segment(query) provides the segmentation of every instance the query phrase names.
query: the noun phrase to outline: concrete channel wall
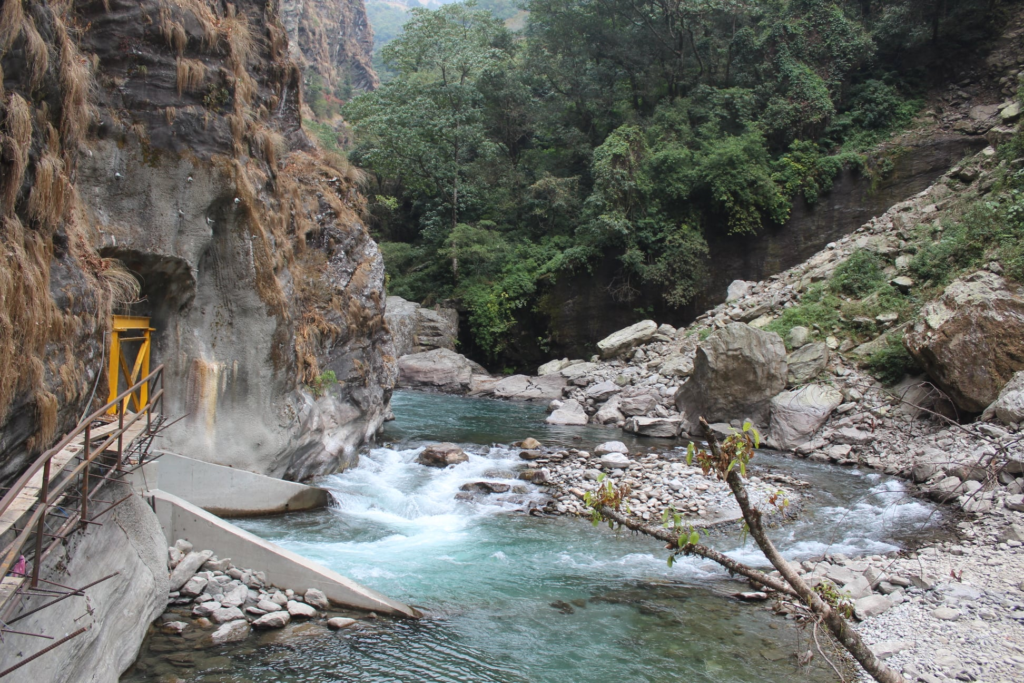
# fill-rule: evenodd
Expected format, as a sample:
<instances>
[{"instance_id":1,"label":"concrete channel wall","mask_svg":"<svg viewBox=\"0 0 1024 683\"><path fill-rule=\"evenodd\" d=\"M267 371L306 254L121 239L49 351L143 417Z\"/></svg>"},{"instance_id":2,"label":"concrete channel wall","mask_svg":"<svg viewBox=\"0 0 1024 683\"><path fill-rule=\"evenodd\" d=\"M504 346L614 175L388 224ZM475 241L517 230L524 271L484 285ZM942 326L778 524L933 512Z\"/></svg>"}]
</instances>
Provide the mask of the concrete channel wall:
<instances>
[{"instance_id":1,"label":"concrete channel wall","mask_svg":"<svg viewBox=\"0 0 1024 683\"><path fill-rule=\"evenodd\" d=\"M240 517L278 514L327 507L331 496L325 489L287 481L263 475L197 460L166 451L157 451L160 457L155 461L158 471L155 475L158 485L151 485L185 500L220 517ZM147 479L151 471L147 469Z\"/></svg>"},{"instance_id":2,"label":"concrete channel wall","mask_svg":"<svg viewBox=\"0 0 1024 683\"><path fill-rule=\"evenodd\" d=\"M322 590L330 601L338 605L400 616L415 617L421 616L417 610L397 601L392 600L341 575L239 528L191 503L165 491L154 489L148 495L169 545L178 539L188 540L196 548L213 550L222 558L230 558L234 565L254 568L264 572L268 581L279 588L292 590L301 593L310 588Z\"/></svg>"}]
</instances>

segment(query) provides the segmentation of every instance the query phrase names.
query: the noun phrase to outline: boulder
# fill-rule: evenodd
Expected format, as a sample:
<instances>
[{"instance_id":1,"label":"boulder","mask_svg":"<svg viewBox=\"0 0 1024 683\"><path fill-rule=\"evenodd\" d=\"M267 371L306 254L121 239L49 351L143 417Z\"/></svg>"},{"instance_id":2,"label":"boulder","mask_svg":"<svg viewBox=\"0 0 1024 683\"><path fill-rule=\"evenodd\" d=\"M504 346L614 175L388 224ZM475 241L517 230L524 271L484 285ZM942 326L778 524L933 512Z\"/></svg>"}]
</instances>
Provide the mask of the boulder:
<instances>
[{"instance_id":1,"label":"boulder","mask_svg":"<svg viewBox=\"0 0 1024 683\"><path fill-rule=\"evenodd\" d=\"M317 610L310 605L294 600L288 600L286 607L287 613L293 617L302 618L315 618L317 615Z\"/></svg>"},{"instance_id":2,"label":"boulder","mask_svg":"<svg viewBox=\"0 0 1024 683\"><path fill-rule=\"evenodd\" d=\"M623 469L628 468L631 462L627 456L621 453L613 452L601 456L599 462L601 466L607 469Z\"/></svg>"},{"instance_id":3,"label":"boulder","mask_svg":"<svg viewBox=\"0 0 1024 683\"><path fill-rule=\"evenodd\" d=\"M420 464L431 467L446 467L450 465L462 463L468 461L468 455L459 447L452 443L447 442L428 446L420 453L416 460Z\"/></svg>"},{"instance_id":4,"label":"boulder","mask_svg":"<svg viewBox=\"0 0 1024 683\"><path fill-rule=\"evenodd\" d=\"M645 320L613 333L597 343L599 353L602 358L612 358L650 340L657 331L658 326L653 320Z\"/></svg>"},{"instance_id":5,"label":"boulder","mask_svg":"<svg viewBox=\"0 0 1024 683\"><path fill-rule=\"evenodd\" d=\"M562 397L562 390L566 385L566 380L559 372L536 377L532 377L524 375L513 375L502 379L494 385L493 394L496 398L501 398L513 400L550 400Z\"/></svg>"},{"instance_id":6,"label":"boulder","mask_svg":"<svg viewBox=\"0 0 1024 683\"><path fill-rule=\"evenodd\" d=\"M689 377L693 371L693 357L688 355L676 354L667 357L657 368L658 373L664 377Z\"/></svg>"},{"instance_id":7,"label":"boulder","mask_svg":"<svg viewBox=\"0 0 1024 683\"><path fill-rule=\"evenodd\" d=\"M539 449L543 446L538 440L532 437L528 437L519 443L519 447L529 450Z\"/></svg>"},{"instance_id":8,"label":"boulder","mask_svg":"<svg viewBox=\"0 0 1024 683\"><path fill-rule=\"evenodd\" d=\"M212 622L217 624L221 624L244 618L242 611L236 606L227 606L214 609L207 615Z\"/></svg>"},{"instance_id":9,"label":"boulder","mask_svg":"<svg viewBox=\"0 0 1024 683\"><path fill-rule=\"evenodd\" d=\"M583 378L599 369L600 365L590 362L584 362L571 365L561 370L558 374L569 381Z\"/></svg>"},{"instance_id":10,"label":"boulder","mask_svg":"<svg viewBox=\"0 0 1024 683\"><path fill-rule=\"evenodd\" d=\"M572 398L562 403L562 406L550 414L545 420L548 424L565 425L586 425L589 420L588 416L582 405Z\"/></svg>"},{"instance_id":11,"label":"boulder","mask_svg":"<svg viewBox=\"0 0 1024 683\"><path fill-rule=\"evenodd\" d=\"M922 319L904 338L905 346L940 388L945 391L960 409L969 413L981 412L998 398L1000 392L1019 371L1024 370L1024 296L1010 289L1002 277L987 271L980 271L950 284L939 299L926 305L922 311Z\"/></svg>"},{"instance_id":12,"label":"boulder","mask_svg":"<svg viewBox=\"0 0 1024 683\"><path fill-rule=\"evenodd\" d=\"M728 286L727 293L726 302L731 303L747 297L756 283L742 280L735 280Z\"/></svg>"},{"instance_id":13,"label":"boulder","mask_svg":"<svg viewBox=\"0 0 1024 683\"><path fill-rule=\"evenodd\" d=\"M182 596L192 597L196 597L202 594L209 580L200 576L194 576L187 581L185 585L181 587L180 592Z\"/></svg>"},{"instance_id":14,"label":"boulder","mask_svg":"<svg viewBox=\"0 0 1024 683\"><path fill-rule=\"evenodd\" d=\"M682 427L682 422L680 418L654 418L638 416L627 419L623 427L624 431L642 436L665 438L674 438L680 435Z\"/></svg>"},{"instance_id":15,"label":"boulder","mask_svg":"<svg viewBox=\"0 0 1024 683\"><path fill-rule=\"evenodd\" d=\"M468 392L472 385L475 365L464 356L449 349L441 348L429 351L411 354L398 358L399 374L397 385L404 388L426 388L448 393L462 394Z\"/></svg>"},{"instance_id":16,"label":"boulder","mask_svg":"<svg viewBox=\"0 0 1024 683\"><path fill-rule=\"evenodd\" d=\"M213 552L209 550L197 551L188 552L182 560L176 565L169 578L169 590L171 592L180 590L212 556Z\"/></svg>"},{"instance_id":17,"label":"boulder","mask_svg":"<svg viewBox=\"0 0 1024 683\"><path fill-rule=\"evenodd\" d=\"M619 409L621 403L621 399L619 395L613 395L607 402L603 404L595 414L593 418L596 423L601 424L618 423L626 418Z\"/></svg>"},{"instance_id":18,"label":"boulder","mask_svg":"<svg viewBox=\"0 0 1024 683\"><path fill-rule=\"evenodd\" d=\"M628 449L625 444L620 441L611 441L600 444L596 447L593 452L595 455L600 456L611 453L628 454Z\"/></svg>"},{"instance_id":19,"label":"boulder","mask_svg":"<svg viewBox=\"0 0 1024 683\"><path fill-rule=\"evenodd\" d=\"M651 393L645 392L633 396L625 397L620 401L619 410L626 416L641 416L653 411L659 403L658 398Z\"/></svg>"},{"instance_id":20,"label":"boulder","mask_svg":"<svg viewBox=\"0 0 1024 683\"><path fill-rule=\"evenodd\" d=\"M260 599L257 604L256 607L264 612L276 612L282 610L282 605L278 604L278 603L268 599Z\"/></svg>"},{"instance_id":21,"label":"boulder","mask_svg":"<svg viewBox=\"0 0 1024 683\"><path fill-rule=\"evenodd\" d=\"M896 408L896 413L915 419L922 417L930 417L933 412L955 419L957 413L951 402L929 381L927 377L922 375L917 377L908 377L889 389L888 393L898 399L900 403Z\"/></svg>"},{"instance_id":22,"label":"boulder","mask_svg":"<svg viewBox=\"0 0 1024 683\"><path fill-rule=\"evenodd\" d=\"M824 371L829 361L829 350L825 342L818 342L803 345L788 355L787 360L788 369L787 384L793 386L805 383L812 380Z\"/></svg>"},{"instance_id":23,"label":"boulder","mask_svg":"<svg viewBox=\"0 0 1024 683\"><path fill-rule=\"evenodd\" d=\"M716 422L750 418L759 424L767 423L771 399L785 388L787 377L786 351L781 338L775 333L763 331L742 323L732 323L713 333L698 347L694 361L694 370L689 380L680 387L675 396L676 407L684 416L684 427L692 433L699 431L698 418L703 417L710 422Z\"/></svg>"},{"instance_id":24,"label":"boulder","mask_svg":"<svg viewBox=\"0 0 1024 683\"><path fill-rule=\"evenodd\" d=\"M243 641L248 637L250 630L249 623L243 618L223 624L211 634L204 644L211 646L217 646L235 642L239 642Z\"/></svg>"},{"instance_id":25,"label":"boulder","mask_svg":"<svg viewBox=\"0 0 1024 683\"><path fill-rule=\"evenodd\" d=\"M1024 422L1024 371L1018 371L1001 390L996 400L984 411L983 418L988 419L994 417L1007 424Z\"/></svg>"},{"instance_id":26,"label":"boulder","mask_svg":"<svg viewBox=\"0 0 1024 683\"><path fill-rule=\"evenodd\" d=\"M319 610L325 610L329 608L330 604L324 592L318 589L313 588L309 588L303 596L305 603L310 605Z\"/></svg>"},{"instance_id":27,"label":"boulder","mask_svg":"<svg viewBox=\"0 0 1024 683\"><path fill-rule=\"evenodd\" d=\"M843 394L831 386L819 384L811 384L794 391L782 392L771 401L771 420L770 425L771 443L775 448L789 450L808 442L815 433L824 425L832 411L843 402Z\"/></svg>"},{"instance_id":28,"label":"boulder","mask_svg":"<svg viewBox=\"0 0 1024 683\"><path fill-rule=\"evenodd\" d=\"M396 296L389 296L386 300L384 317L395 344L395 356L399 357L440 348L454 350L458 334L458 314L455 309L438 306L428 308Z\"/></svg>"},{"instance_id":29,"label":"boulder","mask_svg":"<svg viewBox=\"0 0 1024 683\"><path fill-rule=\"evenodd\" d=\"M282 628L292 621L289 612L278 609L278 611L272 611L258 618L252 622L252 627L261 630Z\"/></svg>"}]
</instances>

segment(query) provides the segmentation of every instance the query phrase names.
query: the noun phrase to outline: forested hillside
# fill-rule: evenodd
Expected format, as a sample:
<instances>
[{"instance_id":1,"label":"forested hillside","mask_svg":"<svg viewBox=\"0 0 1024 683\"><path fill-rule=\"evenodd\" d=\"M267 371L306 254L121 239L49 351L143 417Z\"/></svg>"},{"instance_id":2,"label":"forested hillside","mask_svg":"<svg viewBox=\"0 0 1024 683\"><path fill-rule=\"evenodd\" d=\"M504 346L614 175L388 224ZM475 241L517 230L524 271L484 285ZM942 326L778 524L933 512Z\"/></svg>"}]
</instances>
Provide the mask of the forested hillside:
<instances>
[{"instance_id":1,"label":"forested hillside","mask_svg":"<svg viewBox=\"0 0 1024 683\"><path fill-rule=\"evenodd\" d=\"M553 343L545 318L545 295L556 280L614 258L614 274L605 284L616 301L642 303L652 290L667 306L681 308L693 300L709 270L708 239L723 236L750 236L787 220L796 197L812 202L829 189L844 164L872 177L886 174L886 160L866 162L865 152L914 121L940 117L928 98L931 87L961 79L984 56L985 44L1012 3L993 0L901 0L897 2L805 0L750 2L740 0L528 0L526 28L515 33L483 6L454 4L434 10L414 9L403 33L382 49L382 59L395 76L378 90L355 99L343 112L358 134L352 160L371 171L372 222L387 262L389 293L419 301L455 298L466 311L474 346L493 361L512 365Z\"/></svg>"}]
</instances>

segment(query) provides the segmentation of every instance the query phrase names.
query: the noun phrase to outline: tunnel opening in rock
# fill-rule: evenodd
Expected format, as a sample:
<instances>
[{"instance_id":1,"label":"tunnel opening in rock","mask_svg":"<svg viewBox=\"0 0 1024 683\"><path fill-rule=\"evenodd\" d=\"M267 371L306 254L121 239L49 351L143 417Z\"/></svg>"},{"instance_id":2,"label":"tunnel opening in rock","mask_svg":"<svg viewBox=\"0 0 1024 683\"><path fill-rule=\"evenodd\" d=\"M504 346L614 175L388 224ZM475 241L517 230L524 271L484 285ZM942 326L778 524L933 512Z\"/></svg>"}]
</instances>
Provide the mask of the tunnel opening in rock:
<instances>
[{"instance_id":1,"label":"tunnel opening in rock","mask_svg":"<svg viewBox=\"0 0 1024 683\"><path fill-rule=\"evenodd\" d=\"M188 309L196 296L196 281L192 270L186 261L180 258L125 249L109 248L101 251L102 256L120 260L139 282L140 293L137 301L116 306L115 314L148 317L153 331L152 366L160 365L172 347L172 341L180 319Z\"/></svg>"}]
</instances>

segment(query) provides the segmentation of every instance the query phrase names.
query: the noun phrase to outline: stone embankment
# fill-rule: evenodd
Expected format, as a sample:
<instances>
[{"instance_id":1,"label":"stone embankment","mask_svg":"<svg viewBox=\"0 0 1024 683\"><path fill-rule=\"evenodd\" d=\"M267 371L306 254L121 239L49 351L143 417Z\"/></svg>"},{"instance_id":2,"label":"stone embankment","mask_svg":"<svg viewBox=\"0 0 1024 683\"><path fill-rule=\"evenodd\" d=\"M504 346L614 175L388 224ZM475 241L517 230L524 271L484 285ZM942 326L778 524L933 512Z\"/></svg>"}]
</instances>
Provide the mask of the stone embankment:
<instances>
[{"instance_id":1,"label":"stone embankment","mask_svg":"<svg viewBox=\"0 0 1024 683\"><path fill-rule=\"evenodd\" d=\"M134 666L152 670L155 676L169 671L186 675L193 669L206 670L210 665L202 651L225 645L244 642L256 633L284 629L294 624L320 624L332 630L349 629L357 630L362 622L333 606L322 591L312 587L301 594L290 589L282 590L270 585L262 571L235 567L229 559L218 559L211 550L196 551L188 541L179 540L167 550L170 579L167 611L155 622L149 645L149 654L160 653L161 664L154 664L152 657L143 656ZM376 619L373 612L360 618Z\"/></svg>"}]
</instances>

